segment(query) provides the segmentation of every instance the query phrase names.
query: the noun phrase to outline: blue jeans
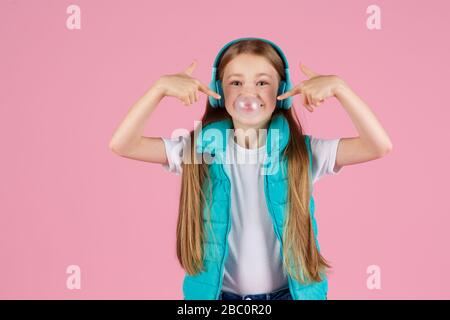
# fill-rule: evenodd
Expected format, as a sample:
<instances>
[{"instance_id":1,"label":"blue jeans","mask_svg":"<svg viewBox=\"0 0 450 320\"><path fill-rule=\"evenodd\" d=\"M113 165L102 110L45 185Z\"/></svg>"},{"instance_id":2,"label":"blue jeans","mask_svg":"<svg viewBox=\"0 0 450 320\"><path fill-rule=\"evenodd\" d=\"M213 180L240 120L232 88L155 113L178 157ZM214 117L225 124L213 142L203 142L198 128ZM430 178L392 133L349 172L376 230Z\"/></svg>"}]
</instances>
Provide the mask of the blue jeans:
<instances>
[{"instance_id":1,"label":"blue jeans","mask_svg":"<svg viewBox=\"0 0 450 320\"><path fill-rule=\"evenodd\" d=\"M225 291L221 291L220 295L219 300L292 300L292 297L290 293L289 288L284 288L268 293L256 294L248 295L244 295L244 296L229 292Z\"/></svg>"}]
</instances>

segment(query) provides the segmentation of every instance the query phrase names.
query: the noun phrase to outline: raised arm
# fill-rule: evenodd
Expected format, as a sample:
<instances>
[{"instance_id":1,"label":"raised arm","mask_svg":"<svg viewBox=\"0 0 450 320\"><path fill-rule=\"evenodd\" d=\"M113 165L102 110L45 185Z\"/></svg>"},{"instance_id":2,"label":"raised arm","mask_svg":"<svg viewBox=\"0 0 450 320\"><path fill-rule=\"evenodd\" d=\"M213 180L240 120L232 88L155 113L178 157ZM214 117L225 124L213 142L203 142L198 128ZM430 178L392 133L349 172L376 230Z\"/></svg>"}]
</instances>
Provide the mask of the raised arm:
<instances>
[{"instance_id":1,"label":"raised arm","mask_svg":"<svg viewBox=\"0 0 450 320\"><path fill-rule=\"evenodd\" d=\"M336 167L365 162L383 157L385 155L392 150L393 145L388 135L368 105L343 81L339 81L341 84L336 87L335 96L339 101L350 117L359 134L359 137L350 137L342 138L339 143L336 158Z\"/></svg>"},{"instance_id":2,"label":"raised arm","mask_svg":"<svg viewBox=\"0 0 450 320\"><path fill-rule=\"evenodd\" d=\"M181 72L176 74L164 75L156 81L138 101L131 107L111 138L109 148L118 155L132 159L156 163L168 163L164 143L161 137L147 137L142 135L144 128L146 122L162 99L166 96L172 96L178 98L187 106L198 101L198 91L217 98L221 96L209 89L207 86L191 76L197 62L195 61Z\"/></svg>"},{"instance_id":3,"label":"raised arm","mask_svg":"<svg viewBox=\"0 0 450 320\"><path fill-rule=\"evenodd\" d=\"M128 111L126 115L119 125L110 141L109 146L113 152L121 156L137 160L158 163L167 163L167 159L163 140L159 137L151 137L141 136L146 122L164 96L164 91L156 81L147 91Z\"/></svg>"},{"instance_id":4,"label":"raised arm","mask_svg":"<svg viewBox=\"0 0 450 320\"><path fill-rule=\"evenodd\" d=\"M349 137L341 138L338 144L334 171L343 166L370 161L382 157L392 150L393 145L388 135L368 105L348 86L346 82L336 75L320 75L304 65L300 64L301 69L308 79L303 81L287 92L277 97L277 99L285 99L296 94L301 93L303 97L303 105L311 112L315 111L313 107L317 107L326 99L332 97L336 97L348 114L359 133L358 137Z\"/></svg>"}]
</instances>

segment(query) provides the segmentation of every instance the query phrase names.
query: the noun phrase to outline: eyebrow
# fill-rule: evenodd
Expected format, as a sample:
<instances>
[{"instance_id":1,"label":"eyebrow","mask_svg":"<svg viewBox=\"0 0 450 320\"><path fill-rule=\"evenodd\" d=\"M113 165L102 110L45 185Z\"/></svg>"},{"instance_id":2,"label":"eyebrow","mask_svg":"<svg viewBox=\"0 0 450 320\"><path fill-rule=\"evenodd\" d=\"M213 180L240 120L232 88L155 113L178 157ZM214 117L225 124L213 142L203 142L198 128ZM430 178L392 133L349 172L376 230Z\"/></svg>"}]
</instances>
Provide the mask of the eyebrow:
<instances>
[{"instance_id":1,"label":"eyebrow","mask_svg":"<svg viewBox=\"0 0 450 320\"><path fill-rule=\"evenodd\" d=\"M256 76L265 75L271 78L273 77L270 74L266 73L257 73ZM227 79L232 77L233 76L242 76L242 74L238 73L233 73L235 74L230 74L227 78Z\"/></svg>"}]
</instances>

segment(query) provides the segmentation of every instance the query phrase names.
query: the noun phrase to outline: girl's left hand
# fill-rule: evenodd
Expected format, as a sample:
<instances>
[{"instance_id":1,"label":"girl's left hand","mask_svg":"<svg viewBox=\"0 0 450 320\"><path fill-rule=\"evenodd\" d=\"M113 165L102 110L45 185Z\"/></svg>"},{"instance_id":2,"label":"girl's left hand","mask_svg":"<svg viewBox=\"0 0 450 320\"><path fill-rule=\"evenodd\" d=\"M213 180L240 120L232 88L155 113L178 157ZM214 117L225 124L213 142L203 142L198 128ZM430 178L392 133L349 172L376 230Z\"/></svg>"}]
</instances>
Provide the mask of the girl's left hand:
<instances>
[{"instance_id":1,"label":"girl's left hand","mask_svg":"<svg viewBox=\"0 0 450 320\"><path fill-rule=\"evenodd\" d=\"M313 106L317 107L327 98L335 96L337 89L341 86L346 84L342 79L335 75L320 75L314 72L301 63L300 68L304 74L308 77L308 79L295 86L289 91L277 97L277 100L281 100L297 94L301 93L303 97L303 104L310 112L314 112Z\"/></svg>"}]
</instances>

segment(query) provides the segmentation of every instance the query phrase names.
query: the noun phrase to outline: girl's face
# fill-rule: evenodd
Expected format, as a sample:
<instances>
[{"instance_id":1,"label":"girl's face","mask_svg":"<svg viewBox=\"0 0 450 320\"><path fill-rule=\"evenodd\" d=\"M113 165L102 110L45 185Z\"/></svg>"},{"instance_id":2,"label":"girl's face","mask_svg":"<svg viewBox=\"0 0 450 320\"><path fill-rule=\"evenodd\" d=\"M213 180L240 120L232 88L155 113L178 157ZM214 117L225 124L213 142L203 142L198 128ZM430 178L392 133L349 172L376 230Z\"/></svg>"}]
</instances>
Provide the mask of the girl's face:
<instances>
[{"instance_id":1,"label":"girl's face","mask_svg":"<svg viewBox=\"0 0 450 320\"><path fill-rule=\"evenodd\" d=\"M277 100L276 99L280 79L276 70L265 57L249 54L240 54L228 63L225 68L222 83L225 101L225 107L227 111L233 119L233 121L238 123L242 126L249 127L259 127L268 122L275 108ZM262 101L263 105L260 111L255 116L247 117L242 116L234 109L234 102L239 95L257 97Z\"/></svg>"}]
</instances>

